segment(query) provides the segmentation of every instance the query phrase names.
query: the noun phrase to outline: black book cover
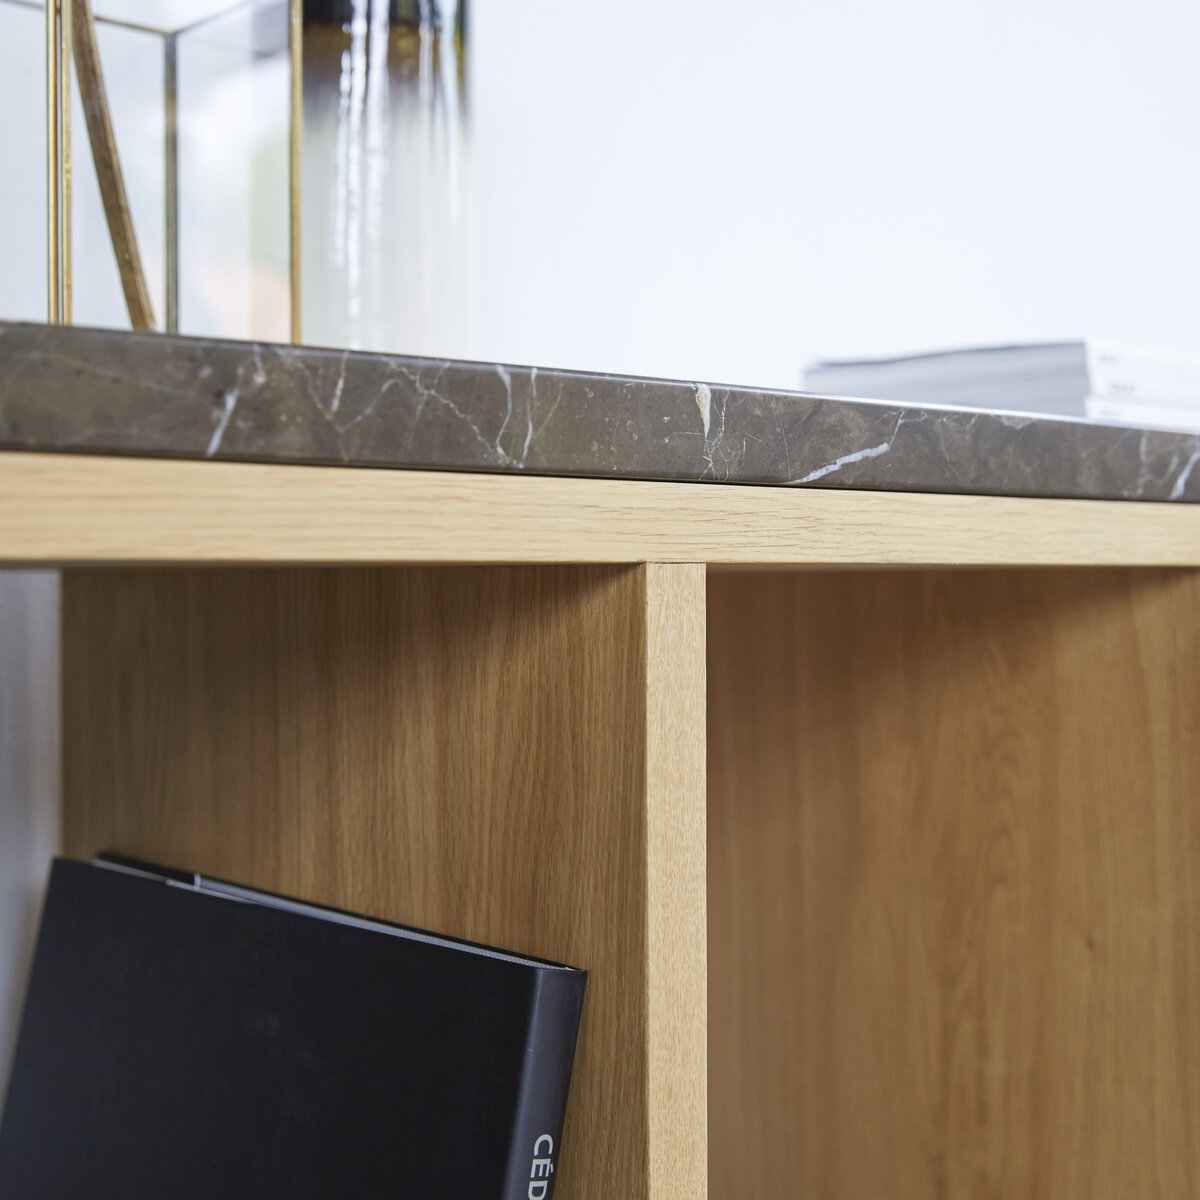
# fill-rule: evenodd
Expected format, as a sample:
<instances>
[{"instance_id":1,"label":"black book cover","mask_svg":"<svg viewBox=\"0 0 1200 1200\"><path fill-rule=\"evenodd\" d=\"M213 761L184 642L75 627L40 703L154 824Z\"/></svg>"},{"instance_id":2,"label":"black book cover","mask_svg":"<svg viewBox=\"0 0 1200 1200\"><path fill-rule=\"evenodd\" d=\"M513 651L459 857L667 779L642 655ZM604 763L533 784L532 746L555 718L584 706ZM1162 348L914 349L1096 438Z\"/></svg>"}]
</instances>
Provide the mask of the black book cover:
<instances>
[{"instance_id":1,"label":"black book cover","mask_svg":"<svg viewBox=\"0 0 1200 1200\"><path fill-rule=\"evenodd\" d=\"M586 976L578 971L187 875L58 859L53 865L0 1132L0 1198L287 1197L291 1200L383 1197L407 1200L552 1200L565 1104Z\"/></svg>"}]
</instances>

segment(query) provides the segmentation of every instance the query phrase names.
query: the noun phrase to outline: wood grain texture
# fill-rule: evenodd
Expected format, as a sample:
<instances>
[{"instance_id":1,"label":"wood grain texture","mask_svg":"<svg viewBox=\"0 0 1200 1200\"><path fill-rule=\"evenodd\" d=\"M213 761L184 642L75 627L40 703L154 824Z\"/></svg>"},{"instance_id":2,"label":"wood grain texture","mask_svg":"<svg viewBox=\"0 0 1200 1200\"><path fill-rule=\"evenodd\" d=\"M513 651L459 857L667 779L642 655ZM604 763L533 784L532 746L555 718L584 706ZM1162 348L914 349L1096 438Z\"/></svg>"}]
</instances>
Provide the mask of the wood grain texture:
<instances>
[{"instance_id":1,"label":"wood grain texture","mask_svg":"<svg viewBox=\"0 0 1200 1200\"><path fill-rule=\"evenodd\" d=\"M647 564L646 570L647 717L646 750L647 797L657 808L647 830L647 898L649 1085L648 1107L653 1175L670 1182L672 1196L693 1200L707 1193L707 1007L705 811L706 727L706 571L701 564Z\"/></svg>"},{"instance_id":2,"label":"wood grain texture","mask_svg":"<svg viewBox=\"0 0 1200 1200\"><path fill-rule=\"evenodd\" d=\"M506 563L662 562L879 564L1200 565L1200 505L829 490L179 461L0 452L0 563L312 563L451 562Z\"/></svg>"},{"instance_id":3,"label":"wood grain texture","mask_svg":"<svg viewBox=\"0 0 1200 1200\"><path fill-rule=\"evenodd\" d=\"M709 580L710 1189L713 1197L808 1195L825 1199L1015 1197L1051 1200L1171 1200L1200 1193L1200 572L1064 571L723 574Z\"/></svg>"},{"instance_id":4,"label":"wood grain texture","mask_svg":"<svg viewBox=\"0 0 1200 1200\"><path fill-rule=\"evenodd\" d=\"M667 763L664 746L680 723L701 719L702 671L674 660L703 642L703 599L694 573L631 567L574 569L117 570L65 572L63 591L64 733L64 836L68 853L83 857L105 847L583 966L590 975L556 1196L564 1200L621 1197L692 1200L705 1163L703 998L705 947L702 895L703 881L703 724ZM688 975L667 981L653 958L667 953ZM685 885L678 896L663 885L676 877Z\"/></svg>"}]
</instances>

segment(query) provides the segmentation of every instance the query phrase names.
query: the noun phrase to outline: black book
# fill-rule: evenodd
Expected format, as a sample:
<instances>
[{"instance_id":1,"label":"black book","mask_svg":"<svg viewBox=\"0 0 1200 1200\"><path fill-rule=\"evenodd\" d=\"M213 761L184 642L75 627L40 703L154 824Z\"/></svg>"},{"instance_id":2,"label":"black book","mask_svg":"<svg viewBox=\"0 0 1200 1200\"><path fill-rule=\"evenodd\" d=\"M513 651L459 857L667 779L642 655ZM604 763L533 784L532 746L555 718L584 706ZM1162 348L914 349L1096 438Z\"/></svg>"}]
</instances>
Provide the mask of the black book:
<instances>
[{"instance_id":1,"label":"black book","mask_svg":"<svg viewBox=\"0 0 1200 1200\"><path fill-rule=\"evenodd\" d=\"M58 859L52 868L0 1132L0 1198L238 1198L440 1200L549 1200L553 1195L563 1118L586 977L585 972L212 880L120 860L90 864Z\"/></svg>"}]
</instances>

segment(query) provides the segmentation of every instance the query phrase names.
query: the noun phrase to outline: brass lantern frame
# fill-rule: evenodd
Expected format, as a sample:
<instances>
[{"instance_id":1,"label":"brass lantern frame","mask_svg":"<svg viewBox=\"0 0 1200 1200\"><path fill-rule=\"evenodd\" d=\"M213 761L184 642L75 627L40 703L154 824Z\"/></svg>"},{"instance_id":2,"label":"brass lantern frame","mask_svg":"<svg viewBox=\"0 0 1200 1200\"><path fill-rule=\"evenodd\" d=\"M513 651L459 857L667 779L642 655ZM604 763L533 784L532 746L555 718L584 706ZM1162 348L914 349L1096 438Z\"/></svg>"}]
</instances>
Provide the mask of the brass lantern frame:
<instances>
[{"instance_id":1,"label":"brass lantern frame","mask_svg":"<svg viewBox=\"0 0 1200 1200\"><path fill-rule=\"evenodd\" d=\"M47 319L52 323L72 323L71 172L72 168L71 71L73 62L80 91L92 157L131 326L135 329L156 328L130 211L104 84L90 0L46 0ZM178 331L178 183L176 57L177 39L191 27L170 31L118 20L117 24L163 37L166 98L165 147L166 310L163 325L168 332ZM291 339L298 343L301 334L300 255L300 164L302 121L302 0L289 0L290 116L289 145L289 262Z\"/></svg>"}]
</instances>

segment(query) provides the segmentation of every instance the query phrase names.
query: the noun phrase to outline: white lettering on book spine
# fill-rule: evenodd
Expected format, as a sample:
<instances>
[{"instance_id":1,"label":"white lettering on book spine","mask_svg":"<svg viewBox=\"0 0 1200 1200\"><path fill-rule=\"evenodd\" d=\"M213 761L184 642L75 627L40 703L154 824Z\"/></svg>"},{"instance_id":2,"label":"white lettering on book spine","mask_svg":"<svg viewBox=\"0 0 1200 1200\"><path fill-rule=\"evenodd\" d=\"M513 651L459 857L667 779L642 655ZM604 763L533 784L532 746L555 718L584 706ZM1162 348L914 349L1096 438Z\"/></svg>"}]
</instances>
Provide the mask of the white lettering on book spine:
<instances>
[{"instance_id":1,"label":"white lettering on book spine","mask_svg":"<svg viewBox=\"0 0 1200 1200\"><path fill-rule=\"evenodd\" d=\"M545 1200L550 1188L550 1177L555 1169L553 1162L554 1145L552 1137L547 1134L542 1134L536 1140L533 1147L534 1155L531 1166L531 1178L527 1194L529 1200Z\"/></svg>"}]
</instances>

